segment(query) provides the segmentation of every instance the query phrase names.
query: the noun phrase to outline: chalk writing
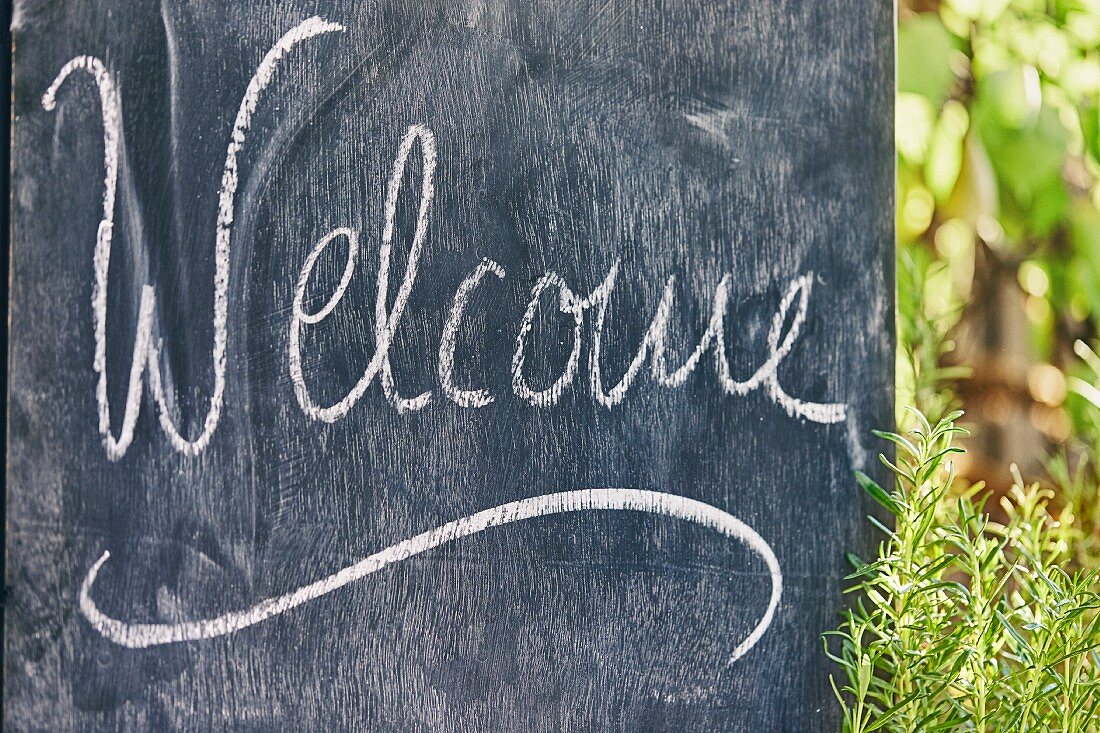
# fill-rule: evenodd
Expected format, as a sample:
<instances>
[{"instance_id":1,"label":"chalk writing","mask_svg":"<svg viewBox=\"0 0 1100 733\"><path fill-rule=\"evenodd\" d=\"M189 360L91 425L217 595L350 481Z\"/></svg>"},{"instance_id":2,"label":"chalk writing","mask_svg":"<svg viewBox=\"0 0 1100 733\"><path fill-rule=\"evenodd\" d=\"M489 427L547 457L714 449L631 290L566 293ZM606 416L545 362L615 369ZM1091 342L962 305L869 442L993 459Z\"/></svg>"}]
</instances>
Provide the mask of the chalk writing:
<instances>
[{"instance_id":1,"label":"chalk writing","mask_svg":"<svg viewBox=\"0 0 1100 733\"><path fill-rule=\"evenodd\" d=\"M666 280L648 326L622 377L610 384L604 373L605 332L612 317L611 301L623 269L616 259L601 282L587 294L578 294L560 273L548 271L535 282L516 329L510 372L513 397L539 409L556 405L582 372L581 353L588 330L587 384L596 403L607 409L620 408L648 364L651 385L680 389L709 353L722 395L742 397L758 389L789 416L825 425L845 420L844 403L816 402L790 395L780 384L779 366L792 351L807 317L814 280L811 272L793 278L782 293L766 340L767 354L755 371L743 381L732 376L725 337L732 281L728 272L717 279L707 323L694 347L679 366L669 366L669 332L677 296L675 276ZM156 286L146 282L142 287L122 423L115 437L107 393L106 337L108 280L118 183L122 112L117 86L102 60L79 55L63 66L41 100L46 111L55 109L60 86L77 71L88 73L98 88L104 139L104 203L94 250L92 300L98 429L109 460L120 460L133 441L146 371L162 429L175 451L196 457L208 446L218 426L227 390L226 369L230 340L227 322L235 195L239 181L238 160L260 100L286 54L308 38L344 30L341 25L313 17L290 30L268 51L248 84L234 122L223 168L216 219L212 354L215 382L199 436L187 439L171 419L158 349ZM434 398L431 390L409 397L401 394L389 353L417 281L428 236L440 152L436 137L428 125L411 125L399 142L386 189L376 277L373 355L343 397L329 406L319 405L311 393L303 360L303 329L320 326L342 305L363 258L359 231L340 226L321 237L306 256L294 288L287 343L288 370L297 404L310 419L331 423L347 416L377 378L387 402L401 414L424 410ZM237 632L334 591L400 561L489 528L543 516L598 510L647 512L693 522L742 542L764 560L772 585L767 607L750 634L730 653L731 663L753 648L772 622L782 593L782 574L773 550L758 533L722 509L687 497L636 488L589 488L521 499L472 514L392 545L325 578L242 610L207 619L172 623L130 623L107 616L92 599L92 588L110 553L105 552L86 574L80 593L80 610L95 630L117 644L137 648L212 638ZM458 387L455 375L456 345L476 290L509 277L502 265L484 257L457 286L440 335L436 373L443 395L453 404L470 409L484 408L498 399L487 386ZM547 306L571 322L569 354L554 381L542 388L530 384L527 367L535 323ZM421 161L417 212L411 244L392 308L389 304L391 258L397 226L397 204L411 156L418 150ZM307 292L326 286L314 282L317 263L331 245L343 239L348 249L340 278L319 307L307 309Z\"/></svg>"},{"instance_id":2,"label":"chalk writing","mask_svg":"<svg viewBox=\"0 0 1100 733\"><path fill-rule=\"evenodd\" d=\"M547 272L536 282L518 328L512 364L512 390L516 397L536 407L552 407L572 385L578 372L587 311L594 310L588 381L595 401L610 409L622 403L648 359L654 384L673 388L683 386L706 354L712 352L717 378L724 394L741 397L759 388L789 415L825 425L845 420L846 405L808 401L788 394L779 383L779 367L793 348L807 315L813 283L812 273L794 278L782 297L767 338L768 357L746 381L733 379L724 341L731 277L723 274L714 291L710 318L695 348L681 365L669 371L667 348L668 329L675 301L675 277L667 279L653 318L636 353L620 380L607 390L602 368L603 336L621 265L616 261L601 284L585 297L578 296L559 273ZM342 26L315 17L301 23L281 38L266 55L248 85L236 117L224 165L216 223L213 322L214 385L202 430L194 440L184 437L172 421L161 374L158 341L154 336L156 313L155 285L145 284L142 289L122 425L117 438L113 435L107 391L106 340L108 273L114 227L122 103L110 74L100 59L82 55L65 64L41 100L45 110L55 109L58 89L75 70L91 74L99 90L105 151L103 211L94 249L93 319L98 426L108 458L121 459L133 440L143 389L143 376L147 370L161 427L174 449L194 457L208 446L220 419L226 388L228 290L235 193L239 179L237 160L262 93L273 78L279 61L296 45L314 36L343 30ZM302 327L321 324L344 298L358 266L360 247L358 233L347 227L337 228L320 239L304 261L294 293L288 340L288 366L296 400L306 416L329 423L346 416L378 376L386 400L399 412L420 411L432 401L430 390L411 398L400 395L390 358L391 346L417 278L435 192L434 175L437 164L437 141L429 127L413 124L399 144L385 195L385 209L377 271L374 323L375 351L360 377L342 399L326 407L315 403L302 366ZM572 347L561 373L549 386L539 390L530 385L525 374L529 337L545 293L557 291L558 310L573 320ZM507 275L499 265L487 259L459 286L440 341L438 375L443 392L453 403L470 408L484 407L495 400L487 390L459 390L453 385L454 355L458 329L473 290L490 271L501 280ZM417 219L408 256L392 310L388 306L392 247L395 234L397 201L410 155L418 142L423 161ZM337 237L347 239L349 249L343 275L324 305L312 313L305 312L304 299L320 256Z\"/></svg>"},{"instance_id":3,"label":"chalk writing","mask_svg":"<svg viewBox=\"0 0 1100 733\"><path fill-rule=\"evenodd\" d=\"M113 618L102 612L91 598L91 590L101 569L111 555L106 551L87 573L80 592L80 609L91 625L103 636L122 646L139 648L219 637L242 630L348 585L388 566L440 546L491 528L543 516L594 510L631 511L663 515L695 523L743 543L764 560L772 585L766 609L748 636L732 650L727 663L735 662L755 646L771 624L782 595L782 575L778 561L770 546L758 533L735 517L709 504L675 494L636 489L605 488L577 490L537 496L500 505L448 523L392 545L329 576L286 594L264 600L249 608L204 620L175 623L128 623Z\"/></svg>"},{"instance_id":4,"label":"chalk writing","mask_svg":"<svg viewBox=\"0 0 1100 733\"><path fill-rule=\"evenodd\" d=\"M202 431L193 441L183 437L172 422L162 382L158 349L153 333L156 303L154 285L145 284L142 290L122 426L116 439L112 433L107 393L106 340L108 275L113 235L122 114L120 97L110 74L101 60L90 56L79 56L64 65L42 98L42 105L48 112L56 108L58 89L74 71L82 71L92 75L98 88L103 128L105 169L102 219L98 228L94 253L93 322L95 342L93 368L98 376L96 391L100 434L109 460L119 460L132 442L141 401L143 373L148 370L161 426L174 448L185 455L196 456L207 446L219 423L226 387L228 291L235 194L239 181L237 159L262 94L273 78L279 61L296 45L315 36L344 30L342 26L313 17L292 28L268 51L249 83L239 107L231 134L222 175L216 224L213 319L214 339L212 354L214 369L214 385Z\"/></svg>"}]
</instances>

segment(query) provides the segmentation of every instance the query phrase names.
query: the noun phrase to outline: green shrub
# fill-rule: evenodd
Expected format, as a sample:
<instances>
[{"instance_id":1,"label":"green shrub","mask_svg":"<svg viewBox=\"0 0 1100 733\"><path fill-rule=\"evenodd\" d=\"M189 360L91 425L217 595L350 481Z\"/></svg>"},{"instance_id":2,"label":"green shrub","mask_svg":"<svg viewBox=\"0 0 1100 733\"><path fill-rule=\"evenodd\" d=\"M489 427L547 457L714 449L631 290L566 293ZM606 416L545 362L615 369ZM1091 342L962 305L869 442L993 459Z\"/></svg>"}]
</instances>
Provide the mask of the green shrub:
<instances>
[{"instance_id":1,"label":"green shrub","mask_svg":"<svg viewBox=\"0 0 1100 733\"><path fill-rule=\"evenodd\" d=\"M952 412L934 425L914 411L915 428L906 435L880 433L897 446L897 464L882 457L897 477L892 492L862 474L858 476L861 487L892 515L894 528L870 518L885 535L875 560L866 564L853 557L852 592L857 598L839 630L826 637L826 652L841 668L845 683L833 686L844 710L844 731L1054 731L1082 733L1100 731L1100 595L1096 570L1067 571L1074 528L1058 523L1047 504L1054 494L1036 485L1025 485L1017 472L1012 493L1001 501L1005 523L994 522L985 510L981 484L962 490L952 472L950 457L961 450L952 445L961 412Z\"/></svg>"}]
</instances>

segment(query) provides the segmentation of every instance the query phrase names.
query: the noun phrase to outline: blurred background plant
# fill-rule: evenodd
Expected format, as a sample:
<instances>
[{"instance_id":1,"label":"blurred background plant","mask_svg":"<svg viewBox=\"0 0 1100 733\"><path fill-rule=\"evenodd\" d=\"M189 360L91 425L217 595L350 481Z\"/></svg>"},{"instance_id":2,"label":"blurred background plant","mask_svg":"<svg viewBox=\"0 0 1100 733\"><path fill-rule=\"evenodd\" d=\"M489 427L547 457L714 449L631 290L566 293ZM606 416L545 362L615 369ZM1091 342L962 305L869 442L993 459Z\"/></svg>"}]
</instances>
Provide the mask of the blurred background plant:
<instances>
[{"instance_id":1,"label":"blurred background plant","mask_svg":"<svg viewBox=\"0 0 1100 733\"><path fill-rule=\"evenodd\" d=\"M1081 462L1100 451L1100 359L1091 356L1100 323L1100 0L904 0L898 10L898 85L896 135L898 157L899 321L898 405L917 405L933 422L957 405L965 408L971 434L956 468L963 479L985 479L994 492L1003 496L1011 486L1008 464L1018 464L1026 477L1058 472L1056 482L1096 486L1097 471ZM1047 466L1051 452L1061 456L1059 465ZM910 419L899 413L900 427Z\"/></svg>"}]
</instances>

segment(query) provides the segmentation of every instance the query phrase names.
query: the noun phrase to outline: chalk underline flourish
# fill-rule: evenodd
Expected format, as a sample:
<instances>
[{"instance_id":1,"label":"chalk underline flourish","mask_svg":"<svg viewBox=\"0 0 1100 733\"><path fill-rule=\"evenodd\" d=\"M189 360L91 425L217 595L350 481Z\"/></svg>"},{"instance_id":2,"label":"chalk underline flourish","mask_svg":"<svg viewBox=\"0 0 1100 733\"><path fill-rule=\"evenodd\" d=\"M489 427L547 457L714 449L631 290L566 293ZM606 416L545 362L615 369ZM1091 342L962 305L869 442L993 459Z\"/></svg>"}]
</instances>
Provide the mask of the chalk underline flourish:
<instances>
[{"instance_id":1,"label":"chalk underline flourish","mask_svg":"<svg viewBox=\"0 0 1100 733\"><path fill-rule=\"evenodd\" d=\"M89 570L81 586L79 602L81 612L97 632L114 643L134 649L220 637L237 632L339 589L393 564L440 546L491 528L538 517L593 510L642 512L668 516L697 524L744 543L765 561L771 580L771 592L766 610L751 632L732 652L727 663L732 664L756 645L772 623L782 594L782 575L779 563L769 544L753 529L732 515L710 504L675 494L640 489L618 488L593 488L547 494L510 502L463 517L394 544L330 575L286 594L266 599L249 608L206 619L173 623L132 623L113 618L102 612L90 595L99 572L111 554L106 550Z\"/></svg>"}]
</instances>

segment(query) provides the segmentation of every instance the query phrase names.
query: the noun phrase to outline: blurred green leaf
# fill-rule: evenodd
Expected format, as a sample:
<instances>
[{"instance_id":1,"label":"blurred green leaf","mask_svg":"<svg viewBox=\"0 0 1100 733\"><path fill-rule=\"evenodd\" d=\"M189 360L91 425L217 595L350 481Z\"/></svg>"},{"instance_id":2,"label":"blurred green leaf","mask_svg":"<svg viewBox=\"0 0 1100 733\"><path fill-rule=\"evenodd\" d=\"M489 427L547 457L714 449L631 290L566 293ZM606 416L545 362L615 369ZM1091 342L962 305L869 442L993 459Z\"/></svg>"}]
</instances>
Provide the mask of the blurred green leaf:
<instances>
[{"instance_id":1,"label":"blurred green leaf","mask_svg":"<svg viewBox=\"0 0 1100 733\"><path fill-rule=\"evenodd\" d=\"M943 111L931 137L924 173L926 183L937 203L943 203L952 192L961 172L964 152L964 141L969 128L969 116L964 106L957 101L949 100L945 105Z\"/></svg>"},{"instance_id":2,"label":"blurred green leaf","mask_svg":"<svg viewBox=\"0 0 1100 733\"><path fill-rule=\"evenodd\" d=\"M1079 116L1082 130L1083 141L1086 153L1095 161L1100 164L1100 104L1095 98L1086 102L1079 112Z\"/></svg>"},{"instance_id":3,"label":"blurred green leaf","mask_svg":"<svg viewBox=\"0 0 1100 733\"><path fill-rule=\"evenodd\" d=\"M1018 129L1033 126L1040 111L1042 100L1040 80L1037 69L1030 65L1018 65L1013 68L1005 69L993 73L983 79L980 84L980 98L985 108L1001 126L1011 129Z\"/></svg>"},{"instance_id":4,"label":"blurred green leaf","mask_svg":"<svg viewBox=\"0 0 1100 733\"><path fill-rule=\"evenodd\" d=\"M975 229L979 223L995 222L999 214L999 187L995 171L980 137L974 133L972 125L972 132L964 139L962 168L952 194L942 208L944 218L958 218L968 223Z\"/></svg>"},{"instance_id":5,"label":"blurred green leaf","mask_svg":"<svg viewBox=\"0 0 1100 733\"><path fill-rule=\"evenodd\" d=\"M1100 312L1100 211L1087 203L1082 203L1074 208L1070 226L1070 237L1076 259L1079 264L1078 272L1084 286L1084 290L1091 303L1092 312Z\"/></svg>"},{"instance_id":6,"label":"blurred green leaf","mask_svg":"<svg viewBox=\"0 0 1100 733\"><path fill-rule=\"evenodd\" d=\"M905 92L897 94L895 121L895 139L897 150L906 162L912 165L919 165L924 162L935 124L936 110L928 98L918 94Z\"/></svg>"},{"instance_id":7,"label":"blurred green leaf","mask_svg":"<svg viewBox=\"0 0 1100 733\"><path fill-rule=\"evenodd\" d=\"M942 105L955 81L955 74L951 67L951 60L959 48L959 40L949 32L935 14L926 13L918 16L899 26L898 33L898 92L922 95L937 109Z\"/></svg>"},{"instance_id":8,"label":"blurred green leaf","mask_svg":"<svg viewBox=\"0 0 1100 733\"><path fill-rule=\"evenodd\" d=\"M1066 218L1071 204L1069 194L1063 181L1058 177L1052 177L1043 185L1035 188L1032 197L1029 220L1029 234L1037 236L1046 236L1053 232Z\"/></svg>"},{"instance_id":9,"label":"blurred green leaf","mask_svg":"<svg viewBox=\"0 0 1100 733\"><path fill-rule=\"evenodd\" d=\"M990 158L993 167L1001 184L1002 193L1009 193L1020 217L1016 223L1007 218L1004 222L1005 230L1018 236L1049 233L1054 225L1068 213L1068 200L1061 174L1071 136L1054 108L1043 106L1032 124L1019 128L1002 125L1001 109L989 97L980 95L974 109L973 118ZM1024 231L1015 233L1009 225L1018 224Z\"/></svg>"}]
</instances>

